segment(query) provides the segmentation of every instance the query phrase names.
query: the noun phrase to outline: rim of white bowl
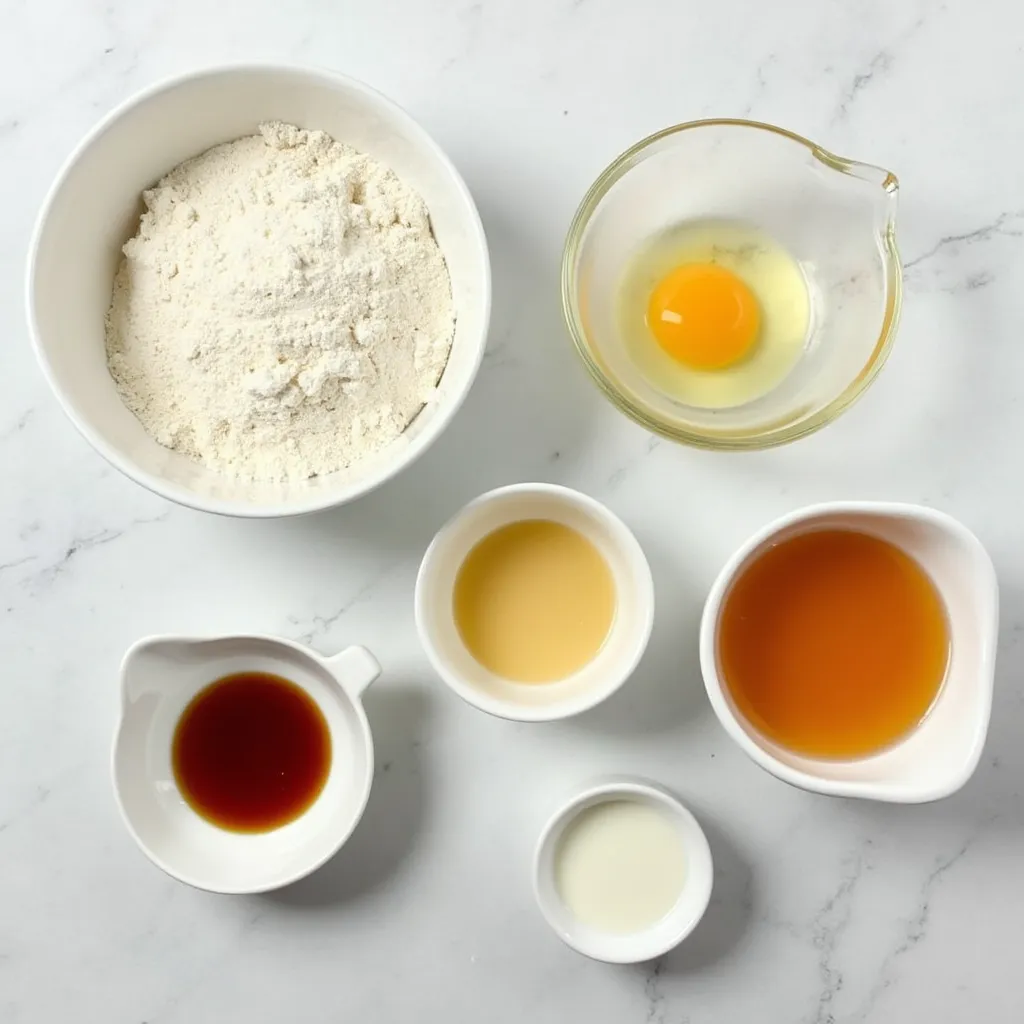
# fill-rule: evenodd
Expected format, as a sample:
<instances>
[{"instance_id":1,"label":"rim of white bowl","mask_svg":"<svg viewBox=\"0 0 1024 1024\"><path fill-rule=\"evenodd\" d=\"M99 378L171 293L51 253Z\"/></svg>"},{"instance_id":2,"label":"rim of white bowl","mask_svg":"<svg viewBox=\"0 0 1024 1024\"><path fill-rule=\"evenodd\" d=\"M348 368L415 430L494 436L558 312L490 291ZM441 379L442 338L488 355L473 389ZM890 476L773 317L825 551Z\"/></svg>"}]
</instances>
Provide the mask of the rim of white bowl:
<instances>
[{"instance_id":1,"label":"rim of white bowl","mask_svg":"<svg viewBox=\"0 0 1024 1024\"><path fill-rule=\"evenodd\" d=\"M375 767L375 752L372 731L360 695L353 695L338 681L338 688L344 692L360 724L366 746L366 784L349 827L340 831L336 842L321 856L272 882L258 886L211 886L196 876L176 869L144 842L123 802L117 762L118 752L126 725L124 689L126 670L129 661L141 648L156 642L176 642L195 644L221 640L269 641L291 649L319 663L329 673L334 675L327 658L301 643L269 634L226 633L204 635L182 634L153 634L140 638L131 644L123 656L119 668L118 719L110 749L109 768L114 799L123 824L138 848L149 861L170 877L197 890L223 895L255 895L279 890L302 880L318 870L339 853L358 827L368 804L373 784Z\"/></svg>"},{"instance_id":2,"label":"rim of white bowl","mask_svg":"<svg viewBox=\"0 0 1024 1024\"><path fill-rule=\"evenodd\" d=\"M492 278L489 249L483 224L469 188L448 155L419 122L400 105L374 87L352 76L321 66L269 61L241 61L208 65L162 78L118 103L82 137L60 167L43 200L30 237L25 282L25 303L31 343L39 365L55 398L78 431L105 460L130 479L172 502L201 511L237 518L279 518L304 515L348 504L381 486L417 460L443 432L463 404L477 376L486 347L492 302ZM418 446L405 448L405 455L354 487L350 493L340 498L327 492L305 501L254 505L203 496L140 469L117 449L107 443L73 407L57 383L50 361L41 343L36 314L36 273L39 244L55 199L80 158L118 119L155 96L194 80L232 74L278 72L303 75L339 83L365 95L405 122L411 134L443 164L465 203L483 258L482 320L481 337L464 386L443 409L439 408L420 438L424 439Z\"/></svg>"},{"instance_id":3,"label":"rim of white bowl","mask_svg":"<svg viewBox=\"0 0 1024 1024\"><path fill-rule=\"evenodd\" d=\"M714 884L713 858L706 834L696 817L671 790L649 779L631 776L608 776L591 781L559 805L546 821L536 845L533 863L533 885L536 901L546 922L564 943L579 953L601 962L621 964L645 962L666 954L688 938L703 918L709 904ZM557 887L547 868L553 867L546 855L576 818L591 806L615 800L652 803L662 808L681 826L688 868L680 895L672 909L655 925L635 933L623 935L584 932L582 937L565 931L551 903L558 898ZM684 917L679 910L683 893L700 885L693 911ZM652 942L652 934L667 921L674 923L670 937L659 943ZM542 873L550 884L550 888L542 884ZM694 862L699 869L695 872L688 869Z\"/></svg>"},{"instance_id":4,"label":"rim of white bowl","mask_svg":"<svg viewBox=\"0 0 1024 1024\"><path fill-rule=\"evenodd\" d=\"M601 502L587 494L562 485L539 482L524 482L500 487L481 494L460 508L439 530L427 548L418 570L414 595L415 622L420 641L434 670L451 690L469 704L495 717L511 721L532 722L555 721L575 716L595 707L613 695L631 678L647 648L654 623L655 598L653 579L648 561L639 542L625 522ZM628 664L622 672L573 699L549 706L522 706L492 697L464 680L438 651L427 623L426 592L428 578L434 574L438 549L463 518L482 505L499 502L515 496L531 493L554 497L561 501L577 506L606 524L613 535L616 545L624 551L631 565L640 572L641 600L645 608L644 621L634 640L634 649Z\"/></svg>"},{"instance_id":5,"label":"rim of white bowl","mask_svg":"<svg viewBox=\"0 0 1024 1024\"><path fill-rule=\"evenodd\" d=\"M803 506L779 517L757 530L739 545L719 571L706 598L700 623L699 652L701 670L706 692L716 716L728 735L755 764L780 780L797 788L829 796L849 797L896 803L923 803L945 798L960 789L972 775L981 757L991 712L994 680L994 662L998 629L998 581L991 557L977 536L955 517L936 509L911 503L878 501L829 501ZM978 557L978 562L988 578L988 589L992 598L991 635L986 646L986 682L979 697L983 711L983 723L970 755L958 773L942 784L911 789L868 782L826 779L787 765L767 751L751 738L725 696L725 684L718 672L716 646L717 632L724 598L743 565L753 552L784 529L826 514L881 515L932 523L948 534L955 536Z\"/></svg>"}]
</instances>

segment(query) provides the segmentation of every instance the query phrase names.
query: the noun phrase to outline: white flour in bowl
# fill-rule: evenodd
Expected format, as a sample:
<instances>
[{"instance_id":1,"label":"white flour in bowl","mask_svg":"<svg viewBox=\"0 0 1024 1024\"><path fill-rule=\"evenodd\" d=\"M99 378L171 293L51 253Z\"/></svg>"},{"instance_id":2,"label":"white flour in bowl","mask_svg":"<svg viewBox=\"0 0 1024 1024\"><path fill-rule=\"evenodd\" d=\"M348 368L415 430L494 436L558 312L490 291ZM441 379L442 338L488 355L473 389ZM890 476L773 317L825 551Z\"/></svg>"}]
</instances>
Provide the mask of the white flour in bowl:
<instances>
[{"instance_id":1,"label":"white flour in bowl","mask_svg":"<svg viewBox=\"0 0 1024 1024\"><path fill-rule=\"evenodd\" d=\"M270 122L255 136L220 145L178 166L143 196L147 209L118 269L106 323L107 363L122 399L157 442L232 476L268 481L306 478L339 470L393 442L432 396L448 358L455 326L450 279L421 197L386 167L321 132Z\"/></svg>"}]
</instances>

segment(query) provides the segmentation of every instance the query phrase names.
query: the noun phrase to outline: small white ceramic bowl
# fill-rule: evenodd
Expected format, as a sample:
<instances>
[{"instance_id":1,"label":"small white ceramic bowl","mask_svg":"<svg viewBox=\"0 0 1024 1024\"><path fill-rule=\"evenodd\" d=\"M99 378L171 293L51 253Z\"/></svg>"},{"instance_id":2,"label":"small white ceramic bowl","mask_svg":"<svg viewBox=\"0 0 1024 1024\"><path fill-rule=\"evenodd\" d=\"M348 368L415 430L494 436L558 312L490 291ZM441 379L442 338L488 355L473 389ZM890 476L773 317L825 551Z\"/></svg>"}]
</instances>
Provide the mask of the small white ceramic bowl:
<instances>
[{"instance_id":1,"label":"small white ceramic bowl","mask_svg":"<svg viewBox=\"0 0 1024 1024\"><path fill-rule=\"evenodd\" d=\"M895 503L843 502L811 506L782 517L752 536L728 561L712 586L703 611L700 638L700 657L705 686L714 711L732 739L760 766L791 785L825 794L903 803L929 802L952 794L970 778L978 763L986 737L991 710L998 625L998 583L991 559L976 536L951 516L925 507ZM950 659L946 677L934 704L921 724L901 741L875 755L855 760L816 760L790 752L762 735L739 713L722 678L716 649L720 613L733 581L765 549L796 534L827 528L851 529L879 537L903 549L928 573L945 603L950 629Z\"/></svg>"},{"instance_id":2,"label":"small white ceramic bowl","mask_svg":"<svg viewBox=\"0 0 1024 1024\"><path fill-rule=\"evenodd\" d=\"M543 483L523 483L500 488L479 496L463 508L438 533L426 551L418 575L415 594L415 616L420 639L433 666L447 685L470 704L499 717L523 721L557 720L581 713L609 697L629 678L645 650L653 624L654 598L652 574L639 543L621 520L597 500L569 488ZM613 575L617 596L616 614L606 641L594 659L566 680L545 684L521 684L498 677L476 661L461 640L453 617L453 590L458 570L471 549L488 534L509 523L528 519L545 519L563 523L587 537L604 557Z\"/></svg>"},{"instance_id":3,"label":"small white ceramic bowl","mask_svg":"<svg viewBox=\"0 0 1024 1024\"><path fill-rule=\"evenodd\" d=\"M266 636L235 636L205 639L159 636L138 641L126 654L121 669L121 712L113 746L112 771L116 800L127 828L147 857L168 874L194 887L220 893L256 893L283 887L313 872L338 851L356 827L368 799L373 776L373 742L359 696L380 673L380 666L366 648L351 647L327 659L298 644ZM326 720L331 735L332 761L325 787L310 808L293 821L271 832L244 834L222 830L199 816L185 801L176 784L172 764L172 738L186 705L201 689L224 676L243 671L265 672L282 676L303 689L316 702Z\"/></svg>"},{"instance_id":4,"label":"small white ceramic bowl","mask_svg":"<svg viewBox=\"0 0 1024 1024\"><path fill-rule=\"evenodd\" d=\"M616 777L597 781L584 788L552 815L541 833L534 860L534 890L542 914L561 939L574 950L594 959L611 963L631 963L647 961L663 955L684 940L700 921L708 905L713 887L713 866L710 848L705 835L695 817L667 790L646 780ZM636 801L650 805L666 814L678 828L686 858L683 889L674 907L661 921L640 932L624 935L607 934L581 924L571 913L559 895L556 883L556 857L559 844L566 829L581 813L598 804L618 800Z\"/></svg>"},{"instance_id":5,"label":"small white ceramic bowl","mask_svg":"<svg viewBox=\"0 0 1024 1024\"><path fill-rule=\"evenodd\" d=\"M346 503L380 485L422 454L451 421L473 382L485 348L491 297L490 268L486 239L474 202L463 180L441 149L409 115L369 86L331 71L267 64L213 67L159 83L123 103L95 127L71 154L47 196L31 242L27 278L28 319L35 348L46 377L71 420L91 444L120 471L164 497L201 510L238 516L273 517L305 513ZM450 273L457 318L453 347L436 395L397 441L351 468L311 480L273 484L232 480L156 443L122 402L107 369L103 326L123 243L137 231L141 192L186 159L222 143L256 133L260 122L274 119L324 131L387 164L423 196Z\"/></svg>"}]
</instances>

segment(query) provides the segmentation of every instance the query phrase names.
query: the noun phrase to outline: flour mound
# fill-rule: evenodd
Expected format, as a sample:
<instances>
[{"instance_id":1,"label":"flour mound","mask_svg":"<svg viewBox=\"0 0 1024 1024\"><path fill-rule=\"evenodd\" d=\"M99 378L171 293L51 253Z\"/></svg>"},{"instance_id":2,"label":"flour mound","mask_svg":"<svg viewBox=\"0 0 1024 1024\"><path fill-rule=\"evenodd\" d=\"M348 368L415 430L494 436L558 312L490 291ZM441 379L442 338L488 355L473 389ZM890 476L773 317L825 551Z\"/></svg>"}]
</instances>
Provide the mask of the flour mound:
<instances>
[{"instance_id":1,"label":"flour mound","mask_svg":"<svg viewBox=\"0 0 1024 1024\"><path fill-rule=\"evenodd\" d=\"M220 145L178 166L143 196L146 207L136 235L125 244L106 321L107 364L123 401L158 442L233 477L270 481L308 478L341 469L393 442L434 395L451 347L455 325L450 280L422 199L387 167L322 133L274 122L261 125L259 135Z\"/></svg>"}]
</instances>

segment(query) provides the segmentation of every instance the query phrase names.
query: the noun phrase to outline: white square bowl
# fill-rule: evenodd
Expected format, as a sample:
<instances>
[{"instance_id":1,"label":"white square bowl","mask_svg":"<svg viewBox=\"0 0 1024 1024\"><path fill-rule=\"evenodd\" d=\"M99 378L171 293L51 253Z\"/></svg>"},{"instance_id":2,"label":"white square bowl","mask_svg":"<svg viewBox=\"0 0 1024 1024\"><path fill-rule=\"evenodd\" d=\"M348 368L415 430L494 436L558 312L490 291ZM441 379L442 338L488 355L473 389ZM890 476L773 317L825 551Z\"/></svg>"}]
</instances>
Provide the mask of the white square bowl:
<instances>
[{"instance_id":1,"label":"white square bowl","mask_svg":"<svg viewBox=\"0 0 1024 1024\"><path fill-rule=\"evenodd\" d=\"M722 569L707 598L701 623L700 652L702 673L712 707L731 738L760 766L790 784L819 793L903 803L927 802L947 796L961 788L974 772L983 750L991 712L998 627L998 584L992 561L977 537L951 516L925 507L891 503L853 502L822 504L800 509L770 524L743 544ZM950 633L950 657L945 680L930 711L916 729L895 744L874 755L854 760L814 759L794 753L766 738L738 710L721 675L717 649L717 637L722 607L735 578L768 547L800 533L827 528L852 530L876 536L902 549L923 568L937 588L948 614Z\"/></svg>"}]
</instances>

